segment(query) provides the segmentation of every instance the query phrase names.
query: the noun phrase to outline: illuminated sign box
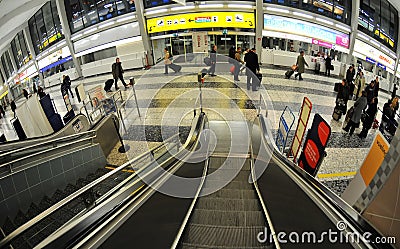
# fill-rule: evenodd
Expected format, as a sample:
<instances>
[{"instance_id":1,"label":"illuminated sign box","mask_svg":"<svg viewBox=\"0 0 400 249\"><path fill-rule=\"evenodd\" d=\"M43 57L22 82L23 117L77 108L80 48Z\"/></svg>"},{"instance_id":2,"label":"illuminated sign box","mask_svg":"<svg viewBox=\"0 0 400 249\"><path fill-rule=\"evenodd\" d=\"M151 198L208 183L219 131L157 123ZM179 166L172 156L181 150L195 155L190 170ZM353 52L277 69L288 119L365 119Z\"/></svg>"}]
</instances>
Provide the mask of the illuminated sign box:
<instances>
[{"instance_id":1,"label":"illuminated sign box","mask_svg":"<svg viewBox=\"0 0 400 249\"><path fill-rule=\"evenodd\" d=\"M238 12L203 12L199 13L195 13L175 15L167 16L157 18L147 19L147 29L148 33L153 33L185 29L208 28L218 27L229 28L255 28L255 18L254 13Z\"/></svg>"},{"instance_id":2,"label":"illuminated sign box","mask_svg":"<svg viewBox=\"0 0 400 249\"><path fill-rule=\"evenodd\" d=\"M322 27L321 25L317 25L305 22L295 19L282 17L278 16L268 15L264 15L264 29L270 31L274 31L283 32L296 35L310 37L322 44L327 47L335 45L346 48L349 48L349 35L338 31Z\"/></svg>"},{"instance_id":3,"label":"illuminated sign box","mask_svg":"<svg viewBox=\"0 0 400 249\"><path fill-rule=\"evenodd\" d=\"M354 51L356 52L355 55L360 58L364 57L363 59L367 56L369 60L373 59L372 60L381 64L381 65L385 66L389 69L394 70L395 66L395 60L390 57L377 49L371 46L366 43L356 39L355 42ZM361 55L362 57L359 56Z\"/></svg>"}]
</instances>

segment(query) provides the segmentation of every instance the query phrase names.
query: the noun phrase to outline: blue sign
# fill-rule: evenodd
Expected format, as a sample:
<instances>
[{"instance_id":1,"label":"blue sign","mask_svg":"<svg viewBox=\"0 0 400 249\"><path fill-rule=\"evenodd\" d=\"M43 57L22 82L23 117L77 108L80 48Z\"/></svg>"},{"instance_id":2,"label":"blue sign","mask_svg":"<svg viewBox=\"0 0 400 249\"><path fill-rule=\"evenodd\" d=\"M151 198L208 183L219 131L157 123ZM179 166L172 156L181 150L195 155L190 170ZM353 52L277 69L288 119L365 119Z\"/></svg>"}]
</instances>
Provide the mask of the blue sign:
<instances>
[{"instance_id":1,"label":"blue sign","mask_svg":"<svg viewBox=\"0 0 400 249\"><path fill-rule=\"evenodd\" d=\"M379 63L378 62L377 66L385 70L386 72L386 66L383 65Z\"/></svg>"},{"instance_id":2,"label":"blue sign","mask_svg":"<svg viewBox=\"0 0 400 249\"><path fill-rule=\"evenodd\" d=\"M68 61L72 60L72 56L68 56L68 57L61 59L41 69L40 68L40 73L46 72L47 70L51 70L50 69L62 64Z\"/></svg>"},{"instance_id":3,"label":"blue sign","mask_svg":"<svg viewBox=\"0 0 400 249\"><path fill-rule=\"evenodd\" d=\"M372 63L372 64L376 64L376 61L370 58L371 57L366 57L366 61Z\"/></svg>"}]
</instances>

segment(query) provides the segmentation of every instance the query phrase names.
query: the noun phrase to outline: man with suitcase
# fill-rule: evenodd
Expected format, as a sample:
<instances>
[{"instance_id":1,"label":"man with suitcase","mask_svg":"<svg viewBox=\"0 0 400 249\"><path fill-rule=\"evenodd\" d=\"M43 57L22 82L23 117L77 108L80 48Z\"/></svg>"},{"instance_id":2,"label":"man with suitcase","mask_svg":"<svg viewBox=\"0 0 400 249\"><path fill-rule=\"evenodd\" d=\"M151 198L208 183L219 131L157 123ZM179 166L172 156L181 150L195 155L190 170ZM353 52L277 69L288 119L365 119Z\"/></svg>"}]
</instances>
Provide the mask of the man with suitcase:
<instances>
[{"instance_id":1,"label":"man with suitcase","mask_svg":"<svg viewBox=\"0 0 400 249\"><path fill-rule=\"evenodd\" d=\"M257 89L260 83L256 75L260 70L258 59L255 48L252 48L245 56L244 60L246 64L247 70L246 69L247 81L247 90L250 90L250 86L252 86L252 91L257 91Z\"/></svg>"},{"instance_id":2,"label":"man with suitcase","mask_svg":"<svg viewBox=\"0 0 400 249\"><path fill-rule=\"evenodd\" d=\"M123 78L124 69L123 71L123 69L119 58L116 58L116 62L112 64L112 72L114 80L115 86L115 90L118 90L119 88L117 84L118 80L119 79L120 79L127 90L128 86L125 82Z\"/></svg>"},{"instance_id":3,"label":"man with suitcase","mask_svg":"<svg viewBox=\"0 0 400 249\"><path fill-rule=\"evenodd\" d=\"M178 65L173 63L171 60L171 56L167 48L164 48L164 52L165 56L164 58L165 64L165 73L163 74L168 74L168 68L171 68L176 73L180 72L182 67Z\"/></svg>"}]
</instances>

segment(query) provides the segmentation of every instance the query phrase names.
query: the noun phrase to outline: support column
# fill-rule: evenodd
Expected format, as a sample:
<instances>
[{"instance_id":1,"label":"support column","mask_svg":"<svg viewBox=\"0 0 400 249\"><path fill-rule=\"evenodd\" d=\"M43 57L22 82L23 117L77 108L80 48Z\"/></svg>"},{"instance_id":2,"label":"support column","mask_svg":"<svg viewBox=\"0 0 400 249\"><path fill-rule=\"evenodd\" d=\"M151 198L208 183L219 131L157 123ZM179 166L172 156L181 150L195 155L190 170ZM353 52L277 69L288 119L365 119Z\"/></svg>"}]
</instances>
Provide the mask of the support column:
<instances>
[{"instance_id":1,"label":"support column","mask_svg":"<svg viewBox=\"0 0 400 249\"><path fill-rule=\"evenodd\" d=\"M349 49L349 53L345 62L345 63L350 64L352 64L354 56L353 55L356 37L357 37L358 29L358 22L360 5L360 1L352 1L352 7L351 16L352 14L351 23L350 43Z\"/></svg>"},{"instance_id":2,"label":"support column","mask_svg":"<svg viewBox=\"0 0 400 249\"><path fill-rule=\"evenodd\" d=\"M36 58L37 55L36 54L34 47L29 30L29 28L28 26L23 29L23 32L27 46L32 56L32 59L36 69L37 70L40 82L40 84L44 89L44 80L43 75L40 71L40 70L37 59Z\"/></svg>"},{"instance_id":3,"label":"support column","mask_svg":"<svg viewBox=\"0 0 400 249\"><path fill-rule=\"evenodd\" d=\"M256 34L255 32L256 54L257 52L259 62L261 63L262 47L262 35L264 20L263 0L256 0L256 13L255 30Z\"/></svg>"},{"instance_id":4,"label":"support column","mask_svg":"<svg viewBox=\"0 0 400 249\"><path fill-rule=\"evenodd\" d=\"M396 52L396 56L397 56L395 64L394 73L394 74L390 81L389 86L389 90L392 89L393 84L396 83L395 80L397 72L397 69L400 63L400 58L399 54L400 48L400 42L398 42ZM399 28L399 33L400 31L400 26Z\"/></svg>"},{"instance_id":5,"label":"support column","mask_svg":"<svg viewBox=\"0 0 400 249\"><path fill-rule=\"evenodd\" d=\"M3 67L2 63L0 63L0 69L1 73L3 76L5 80L5 82L3 82L5 85L8 79L6 76L5 71Z\"/></svg>"},{"instance_id":6,"label":"support column","mask_svg":"<svg viewBox=\"0 0 400 249\"><path fill-rule=\"evenodd\" d=\"M75 55L75 52L72 40L71 39L71 31L69 25L68 19L66 13L65 5L63 0L56 0L57 10L58 14L60 18L61 25L63 29L63 33L65 38L66 43L70 51L75 68L79 78L83 78L81 66L80 62Z\"/></svg>"},{"instance_id":7,"label":"support column","mask_svg":"<svg viewBox=\"0 0 400 249\"><path fill-rule=\"evenodd\" d=\"M17 73L18 69L18 68L16 64L14 56L12 52L11 45L8 49L8 51L10 58L13 69L13 73Z\"/></svg>"},{"instance_id":8,"label":"support column","mask_svg":"<svg viewBox=\"0 0 400 249\"><path fill-rule=\"evenodd\" d=\"M146 23L146 21L144 15L144 7L143 0L136 0L135 2L136 14L140 30L145 51L147 52L149 65L154 65L154 61L152 48L150 38L147 32Z\"/></svg>"}]
</instances>

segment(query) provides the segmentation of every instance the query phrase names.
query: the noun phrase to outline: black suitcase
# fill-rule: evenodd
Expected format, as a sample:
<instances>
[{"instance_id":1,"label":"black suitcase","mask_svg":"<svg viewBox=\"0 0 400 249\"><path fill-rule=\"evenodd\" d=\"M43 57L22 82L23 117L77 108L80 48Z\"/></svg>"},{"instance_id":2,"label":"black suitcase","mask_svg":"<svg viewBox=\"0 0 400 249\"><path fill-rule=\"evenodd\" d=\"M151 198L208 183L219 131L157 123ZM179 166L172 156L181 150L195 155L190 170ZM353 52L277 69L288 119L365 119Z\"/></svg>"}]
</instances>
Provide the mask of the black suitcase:
<instances>
[{"instance_id":1,"label":"black suitcase","mask_svg":"<svg viewBox=\"0 0 400 249\"><path fill-rule=\"evenodd\" d=\"M339 83L335 83L334 90L336 92L338 92L339 88L342 83L341 82Z\"/></svg>"},{"instance_id":2,"label":"black suitcase","mask_svg":"<svg viewBox=\"0 0 400 249\"><path fill-rule=\"evenodd\" d=\"M169 65L170 68L176 72L180 72L182 68L182 66L181 66L173 63Z\"/></svg>"},{"instance_id":3,"label":"black suitcase","mask_svg":"<svg viewBox=\"0 0 400 249\"><path fill-rule=\"evenodd\" d=\"M104 89L106 92L111 91L111 88L114 82L114 80L112 79L110 79L106 81L105 84Z\"/></svg>"},{"instance_id":4,"label":"black suitcase","mask_svg":"<svg viewBox=\"0 0 400 249\"><path fill-rule=\"evenodd\" d=\"M291 70L286 71L285 76L288 80L294 73L294 70L290 69Z\"/></svg>"},{"instance_id":5,"label":"black suitcase","mask_svg":"<svg viewBox=\"0 0 400 249\"><path fill-rule=\"evenodd\" d=\"M261 84L263 76L261 73L256 73L256 77L257 77L260 83Z\"/></svg>"},{"instance_id":6,"label":"black suitcase","mask_svg":"<svg viewBox=\"0 0 400 249\"><path fill-rule=\"evenodd\" d=\"M18 119L14 119L16 120L12 122L12 124L16 132L19 139L20 140L25 140L27 137L23 129L19 120Z\"/></svg>"},{"instance_id":7,"label":"black suitcase","mask_svg":"<svg viewBox=\"0 0 400 249\"><path fill-rule=\"evenodd\" d=\"M337 121L340 120L340 119L342 115L342 110L339 108L335 107L334 110L333 115L332 113L332 118Z\"/></svg>"}]
</instances>

